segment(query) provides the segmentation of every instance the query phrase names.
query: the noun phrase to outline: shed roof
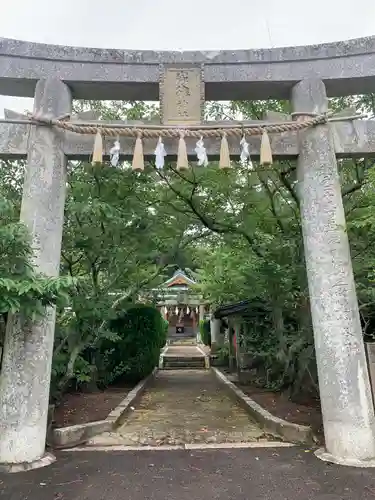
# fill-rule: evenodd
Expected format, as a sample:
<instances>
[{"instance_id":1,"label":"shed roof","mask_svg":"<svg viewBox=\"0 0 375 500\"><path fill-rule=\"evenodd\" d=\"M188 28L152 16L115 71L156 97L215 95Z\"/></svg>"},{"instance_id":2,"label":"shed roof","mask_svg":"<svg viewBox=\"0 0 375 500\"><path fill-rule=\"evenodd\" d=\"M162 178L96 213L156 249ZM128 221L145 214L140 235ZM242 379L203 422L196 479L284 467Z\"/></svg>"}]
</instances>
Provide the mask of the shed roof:
<instances>
[{"instance_id":1,"label":"shed roof","mask_svg":"<svg viewBox=\"0 0 375 500\"><path fill-rule=\"evenodd\" d=\"M249 315L252 311L259 310L263 311L269 308L261 300L255 301L245 300L235 303L228 304L219 307L213 312L213 316L218 319L219 319L231 316L245 316Z\"/></svg>"}]
</instances>

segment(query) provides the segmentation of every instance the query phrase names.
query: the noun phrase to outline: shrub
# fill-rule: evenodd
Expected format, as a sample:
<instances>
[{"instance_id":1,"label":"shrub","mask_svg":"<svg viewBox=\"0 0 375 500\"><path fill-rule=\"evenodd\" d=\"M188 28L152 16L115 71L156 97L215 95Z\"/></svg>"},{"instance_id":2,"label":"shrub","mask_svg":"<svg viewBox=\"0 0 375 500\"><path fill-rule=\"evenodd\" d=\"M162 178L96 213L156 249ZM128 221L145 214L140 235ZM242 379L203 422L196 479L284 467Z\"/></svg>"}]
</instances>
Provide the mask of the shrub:
<instances>
[{"instance_id":1,"label":"shrub","mask_svg":"<svg viewBox=\"0 0 375 500\"><path fill-rule=\"evenodd\" d=\"M163 319L164 328L161 335L160 344L160 349L162 349L165 345L167 341L169 325L169 323L167 320Z\"/></svg>"},{"instance_id":2,"label":"shrub","mask_svg":"<svg viewBox=\"0 0 375 500\"><path fill-rule=\"evenodd\" d=\"M109 339L102 343L101 353L100 381L106 385L118 381L135 383L151 373L155 366L157 366L161 348L166 342L166 325L159 311L152 306L136 305L119 314L108 326L118 337L117 341Z\"/></svg>"},{"instance_id":3,"label":"shrub","mask_svg":"<svg viewBox=\"0 0 375 500\"><path fill-rule=\"evenodd\" d=\"M200 323L200 333L201 339L204 345L209 346L211 346L211 338L210 325L210 321L208 320L201 320Z\"/></svg>"},{"instance_id":4,"label":"shrub","mask_svg":"<svg viewBox=\"0 0 375 500\"><path fill-rule=\"evenodd\" d=\"M218 363L221 366L228 366L229 364L229 346L227 345L226 345L219 347L219 348L215 354L217 355Z\"/></svg>"}]
</instances>

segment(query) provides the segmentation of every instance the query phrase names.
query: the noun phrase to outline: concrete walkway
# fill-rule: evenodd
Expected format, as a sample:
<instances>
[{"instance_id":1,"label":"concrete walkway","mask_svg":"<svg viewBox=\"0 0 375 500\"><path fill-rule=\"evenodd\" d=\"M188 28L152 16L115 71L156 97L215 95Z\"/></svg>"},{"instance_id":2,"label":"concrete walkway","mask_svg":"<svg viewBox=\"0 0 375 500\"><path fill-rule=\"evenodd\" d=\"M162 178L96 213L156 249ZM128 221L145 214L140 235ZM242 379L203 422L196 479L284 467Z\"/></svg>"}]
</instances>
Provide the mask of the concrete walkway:
<instances>
[{"instance_id":1,"label":"concrete walkway","mask_svg":"<svg viewBox=\"0 0 375 500\"><path fill-rule=\"evenodd\" d=\"M94 452L62 452L58 454L56 463L46 468L13 475L0 475L0 498L6 500L204 500L210 499L219 500L375 500L375 471L371 469L363 470L337 466L318 461L312 452L307 452L302 448L269 449L188 451Z\"/></svg>"},{"instance_id":2,"label":"concrete walkway","mask_svg":"<svg viewBox=\"0 0 375 500\"><path fill-rule=\"evenodd\" d=\"M271 436L266 436L263 430L249 417L247 413L228 396L210 371L204 370L169 370L158 372L152 386L146 391L137 406L129 415L124 425L115 432L102 434L91 439L88 444L92 446L108 446L112 445L139 446L181 445L195 443L234 443L264 440L269 440Z\"/></svg>"}]
</instances>

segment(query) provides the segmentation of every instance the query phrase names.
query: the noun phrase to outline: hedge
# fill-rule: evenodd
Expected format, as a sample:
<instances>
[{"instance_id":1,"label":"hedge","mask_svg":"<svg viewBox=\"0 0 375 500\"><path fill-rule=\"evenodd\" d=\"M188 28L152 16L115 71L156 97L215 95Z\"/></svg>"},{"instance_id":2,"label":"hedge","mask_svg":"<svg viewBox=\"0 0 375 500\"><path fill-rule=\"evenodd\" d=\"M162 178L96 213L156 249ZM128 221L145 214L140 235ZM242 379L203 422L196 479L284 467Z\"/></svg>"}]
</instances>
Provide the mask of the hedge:
<instances>
[{"instance_id":1,"label":"hedge","mask_svg":"<svg viewBox=\"0 0 375 500\"><path fill-rule=\"evenodd\" d=\"M142 305L135 305L122 312L110 322L109 327L119 337L115 341L107 340L102 347L102 379L105 384L121 381L135 383L150 374L158 363L161 348L166 344L167 326L159 311L152 306Z\"/></svg>"}]
</instances>

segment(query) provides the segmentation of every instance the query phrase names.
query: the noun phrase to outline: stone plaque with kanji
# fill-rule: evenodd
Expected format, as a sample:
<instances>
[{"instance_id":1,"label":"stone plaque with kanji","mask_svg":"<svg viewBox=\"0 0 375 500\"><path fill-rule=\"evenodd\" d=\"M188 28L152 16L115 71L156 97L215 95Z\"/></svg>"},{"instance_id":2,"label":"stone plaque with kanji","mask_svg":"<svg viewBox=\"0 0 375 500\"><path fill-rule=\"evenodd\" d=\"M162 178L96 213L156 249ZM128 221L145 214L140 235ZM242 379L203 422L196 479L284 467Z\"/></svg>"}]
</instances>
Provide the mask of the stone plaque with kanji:
<instances>
[{"instance_id":1,"label":"stone plaque with kanji","mask_svg":"<svg viewBox=\"0 0 375 500\"><path fill-rule=\"evenodd\" d=\"M160 91L161 119L164 125L190 125L199 124L203 118L204 95L204 85L202 75L202 68L195 66L164 66L161 68Z\"/></svg>"}]
</instances>

